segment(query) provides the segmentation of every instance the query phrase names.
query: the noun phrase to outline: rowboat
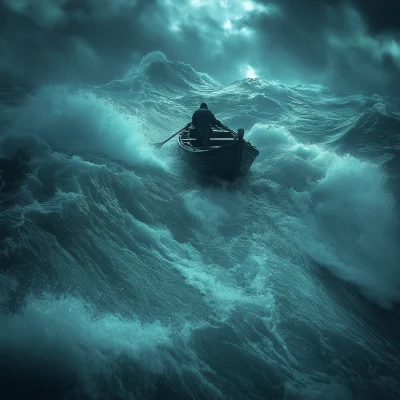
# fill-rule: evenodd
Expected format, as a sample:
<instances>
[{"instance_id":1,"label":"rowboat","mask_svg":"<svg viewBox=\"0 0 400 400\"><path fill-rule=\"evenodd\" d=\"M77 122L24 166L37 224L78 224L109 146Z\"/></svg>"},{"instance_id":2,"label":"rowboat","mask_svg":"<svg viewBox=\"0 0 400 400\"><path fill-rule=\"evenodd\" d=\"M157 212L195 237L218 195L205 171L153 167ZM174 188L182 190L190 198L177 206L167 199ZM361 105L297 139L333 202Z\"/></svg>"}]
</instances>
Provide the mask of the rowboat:
<instances>
[{"instance_id":1,"label":"rowboat","mask_svg":"<svg viewBox=\"0 0 400 400\"><path fill-rule=\"evenodd\" d=\"M180 131L178 138L179 149L183 159L190 164L193 169L202 174L213 177L217 177L231 182L240 177L244 176L249 170L254 161L259 154L259 150L248 141L244 139L244 130L240 129L236 132L224 125L222 127L212 126L212 134L209 142L209 146L203 147L195 146L196 140L190 137L194 128L191 126L187 126Z\"/></svg>"}]
</instances>

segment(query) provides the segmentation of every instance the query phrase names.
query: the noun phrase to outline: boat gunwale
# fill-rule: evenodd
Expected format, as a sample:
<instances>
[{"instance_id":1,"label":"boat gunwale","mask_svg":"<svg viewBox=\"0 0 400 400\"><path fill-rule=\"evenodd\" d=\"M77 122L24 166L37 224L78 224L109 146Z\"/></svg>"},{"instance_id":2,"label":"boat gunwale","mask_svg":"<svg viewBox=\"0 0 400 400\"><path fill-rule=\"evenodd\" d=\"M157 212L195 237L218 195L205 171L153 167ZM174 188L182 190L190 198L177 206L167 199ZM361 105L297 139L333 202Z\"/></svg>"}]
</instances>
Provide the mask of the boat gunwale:
<instances>
[{"instance_id":1,"label":"boat gunwale","mask_svg":"<svg viewBox=\"0 0 400 400\"><path fill-rule=\"evenodd\" d=\"M207 146L208 147L202 147L200 146L196 147L190 144L184 144L182 138L182 134L189 134L189 127L185 127L180 131L178 138L178 142L182 149L189 152L196 153L200 153L216 151L230 147L237 146L240 141L238 135L238 133L227 127L225 128L227 132L233 137L233 142L217 146L212 148ZM212 126L212 128L219 128L216 126Z\"/></svg>"},{"instance_id":2,"label":"boat gunwale","mask_svg":"<svg viewBox=\"0 0 400 400\"><path fill-rule=\"evenodd\" d=\"M184 141L182 137L189 138L189 126L185 126L179 133L178 139L179 149L184 159L199 173L211 176L217 176L221 178L232 182L241 176L244 176L249 170L254 161L259 154L259 150L247 140L239 136L239 134L228 127L223 126L224 130L219 132L230 135L224 139L233 138L228 143L212 147L201 147L193 146L190 140Z\"/></svg>"}]
</instances>

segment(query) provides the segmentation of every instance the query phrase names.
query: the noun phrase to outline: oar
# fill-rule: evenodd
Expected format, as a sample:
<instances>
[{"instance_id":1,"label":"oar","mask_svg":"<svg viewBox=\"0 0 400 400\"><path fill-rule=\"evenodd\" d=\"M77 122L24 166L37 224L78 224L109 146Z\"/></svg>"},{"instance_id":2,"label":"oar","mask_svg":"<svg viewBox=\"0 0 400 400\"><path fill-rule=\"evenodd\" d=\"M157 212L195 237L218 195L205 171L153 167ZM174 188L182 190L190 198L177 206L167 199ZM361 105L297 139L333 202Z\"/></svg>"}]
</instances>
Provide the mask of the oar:
<instances>
[{"instance_id":1,"label":"oar","mask_svg":"<svg viewBox=\"0 0 400 400\"><path fill-rule=\"evenodd\" d=\"M155 143L152 145L156 148L161 148L164 144L177 135L187 127L185 125L185 127L181 129L177 132L164 141L163 142Z\"/></svg>"}]
</instances>

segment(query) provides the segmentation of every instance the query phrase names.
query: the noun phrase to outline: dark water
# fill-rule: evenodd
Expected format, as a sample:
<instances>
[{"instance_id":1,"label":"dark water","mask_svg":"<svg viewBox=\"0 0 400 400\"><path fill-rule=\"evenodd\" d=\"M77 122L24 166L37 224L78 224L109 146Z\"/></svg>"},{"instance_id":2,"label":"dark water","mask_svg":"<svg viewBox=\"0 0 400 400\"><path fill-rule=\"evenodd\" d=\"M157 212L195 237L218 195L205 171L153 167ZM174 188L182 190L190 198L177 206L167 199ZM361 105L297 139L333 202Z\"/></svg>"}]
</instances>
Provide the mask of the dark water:
<instances>
[{"instance_id":1,"label":"dark water","mask_svg":"<svg viewBox=\"0 0 400 400\"><path fill-rule=\"evenodd\" d=\"M240 81L224 87L183 64L169 62L153 53L127 76L104 87L74 87L2 88L0 95L0 189L0 370L2 399L280 399L398 399L400 394L399 306L400 293L399 200L400 109L393 99L357 94L333 94L321 87L285 87L258 79ZM163 140L189 121L192 111L205 99L221 121L234 128L245 127L247 137L261 151L249 175L232 184L199 179L180 161L174 140L155 151L149 144Z\"/></svg>"}]
</instances>

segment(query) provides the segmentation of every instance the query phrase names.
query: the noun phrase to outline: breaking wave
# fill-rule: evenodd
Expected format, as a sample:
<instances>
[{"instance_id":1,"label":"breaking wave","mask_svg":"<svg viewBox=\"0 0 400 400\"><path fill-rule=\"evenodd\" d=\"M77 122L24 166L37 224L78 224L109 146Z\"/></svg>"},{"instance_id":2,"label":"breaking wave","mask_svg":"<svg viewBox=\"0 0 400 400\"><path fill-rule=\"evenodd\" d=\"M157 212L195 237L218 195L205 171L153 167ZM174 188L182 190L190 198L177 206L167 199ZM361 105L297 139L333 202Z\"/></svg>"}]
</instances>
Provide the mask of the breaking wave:
<instances>
[{"instance_id":1,"label":"breaking wave","mask_svg":"<svg viewBox=\"0 0 400 400\"><path fill-rule=\"evenodd\" d=\"M34 89L18 100L9 90L2 97L0 146L0 368L2 399L31 396L92 399L167 398L395 399L400 394L397 305L400 298L398 192L397 171L393 163L399 119L382 97L353 94L338 96L321 87L285 87L277 83L250 79L223 86L185 64L166 60L162 53L152 53L122 79L103 87L48 86ZM245 127L247 137L261 152L248 175L232 184L213 180L200 181L178 157L173 140L157 151L150 144L163 140L187 123L195 106L206 99L216 116L232 128Z\"/></svg>"}]
</instances>

